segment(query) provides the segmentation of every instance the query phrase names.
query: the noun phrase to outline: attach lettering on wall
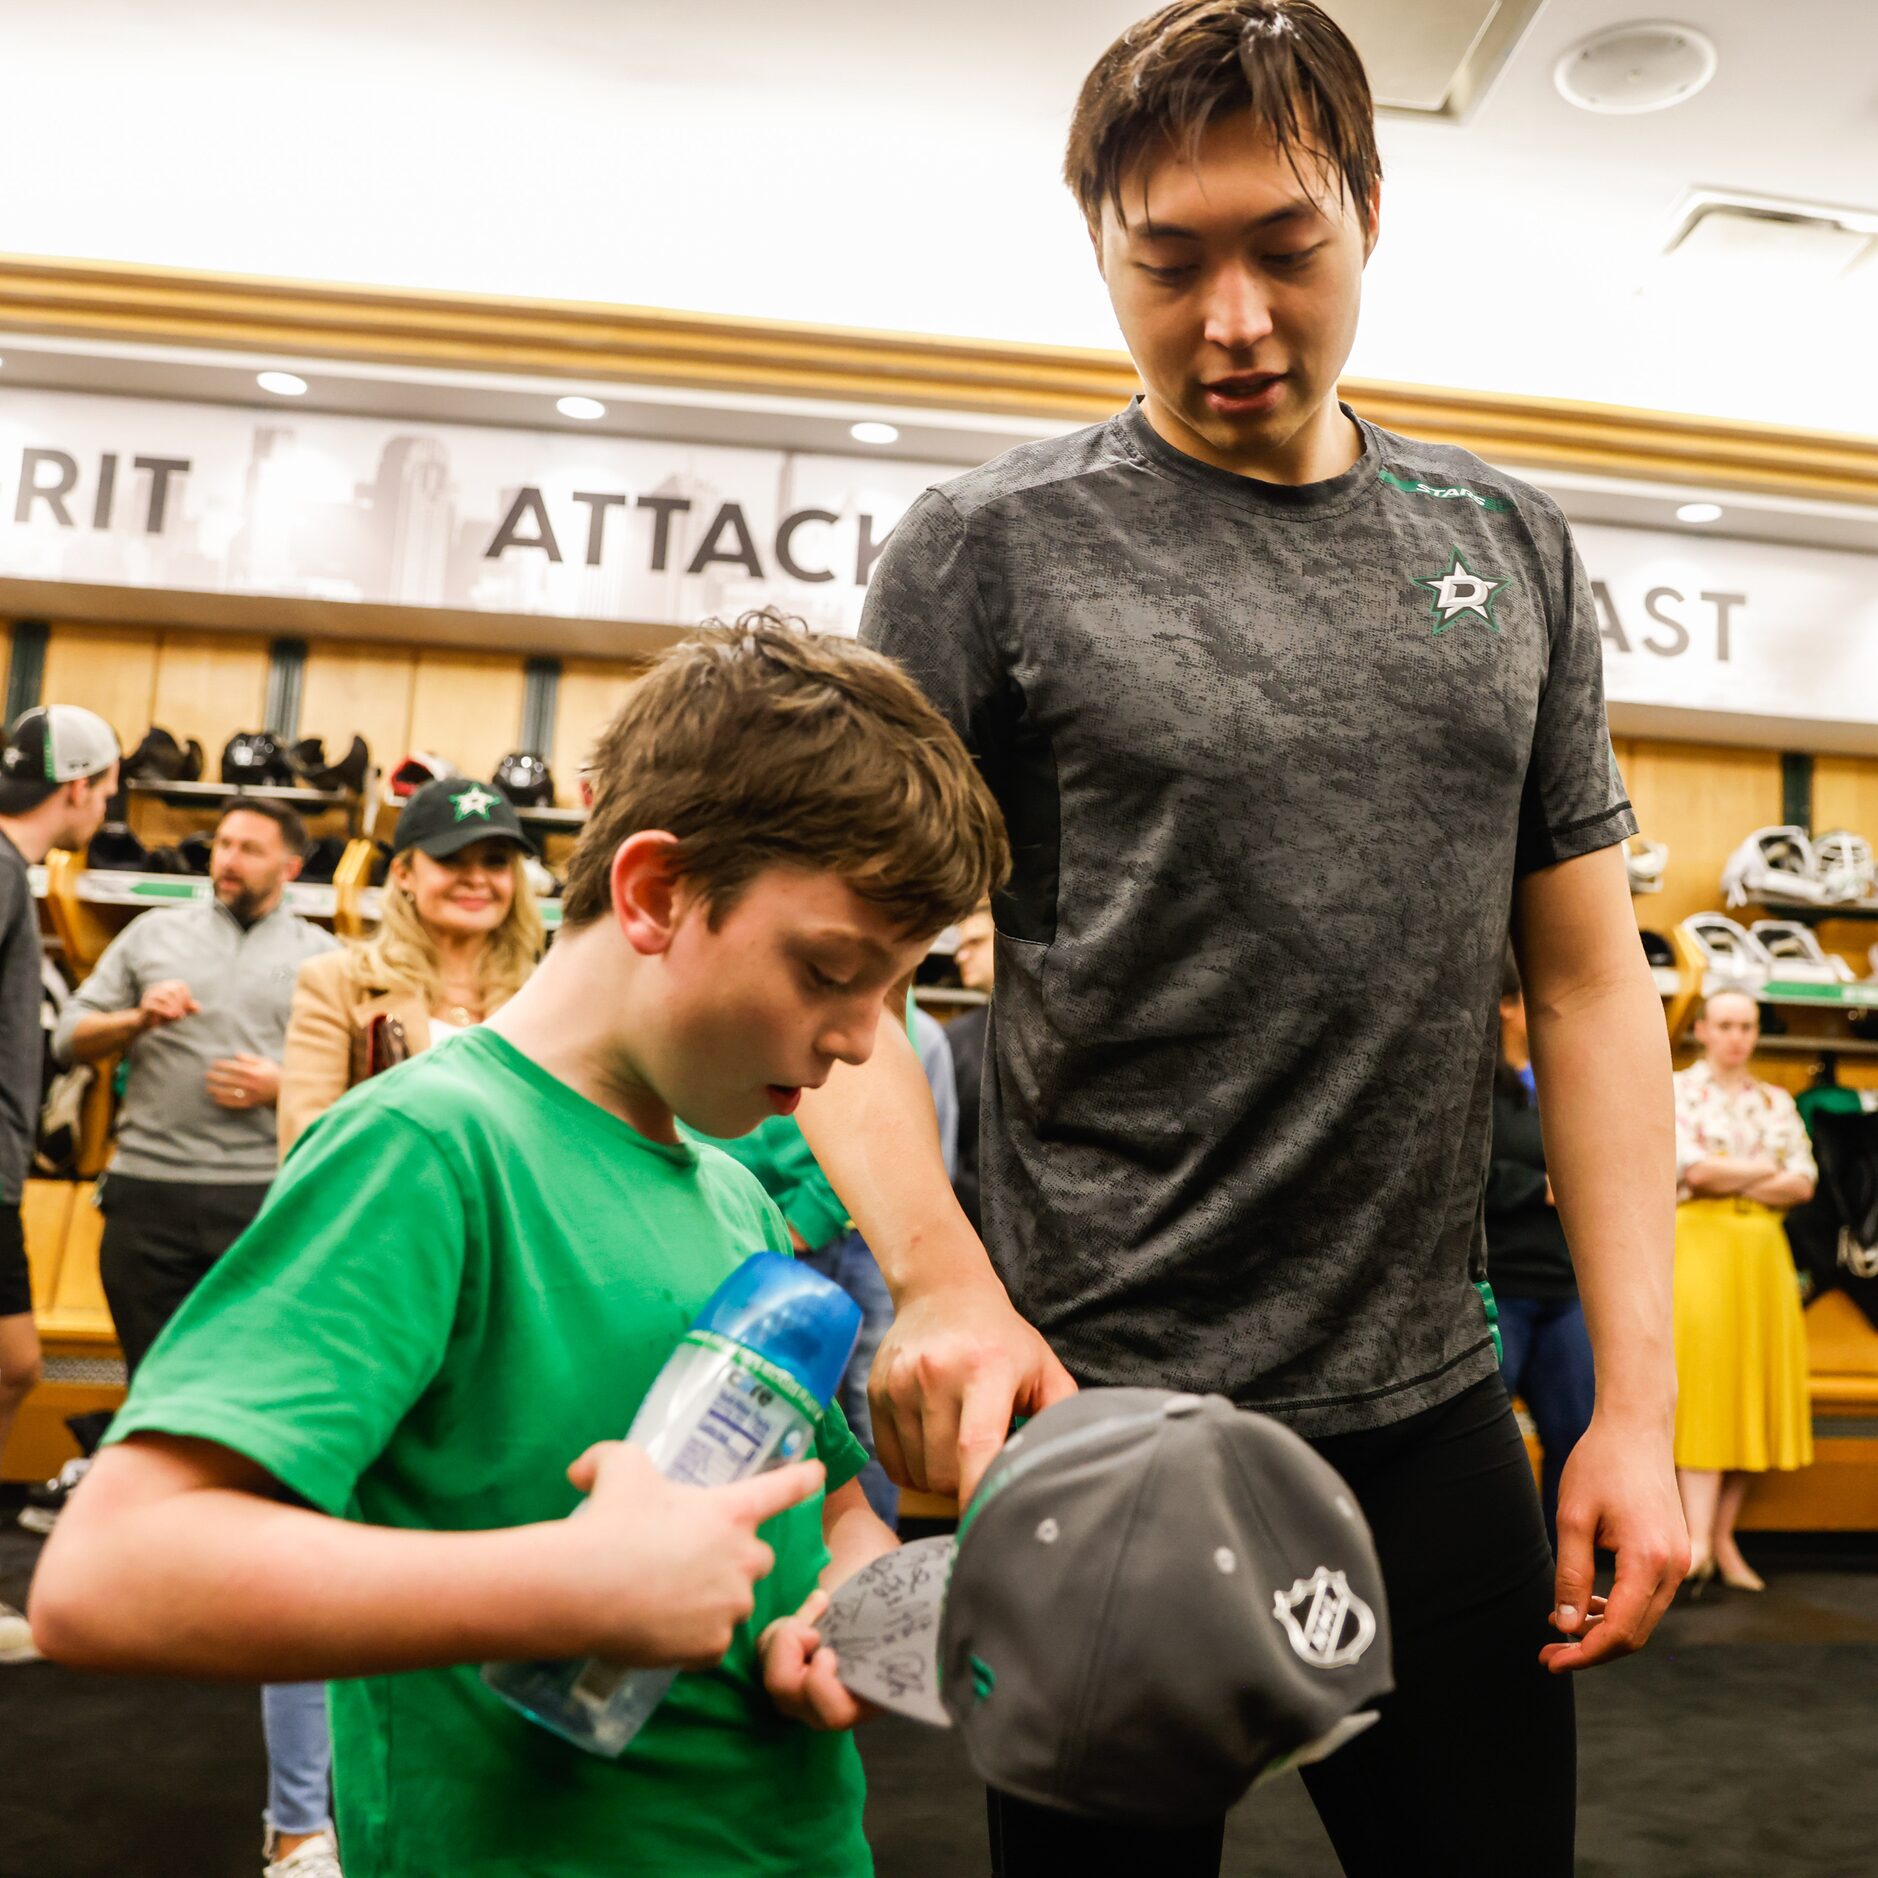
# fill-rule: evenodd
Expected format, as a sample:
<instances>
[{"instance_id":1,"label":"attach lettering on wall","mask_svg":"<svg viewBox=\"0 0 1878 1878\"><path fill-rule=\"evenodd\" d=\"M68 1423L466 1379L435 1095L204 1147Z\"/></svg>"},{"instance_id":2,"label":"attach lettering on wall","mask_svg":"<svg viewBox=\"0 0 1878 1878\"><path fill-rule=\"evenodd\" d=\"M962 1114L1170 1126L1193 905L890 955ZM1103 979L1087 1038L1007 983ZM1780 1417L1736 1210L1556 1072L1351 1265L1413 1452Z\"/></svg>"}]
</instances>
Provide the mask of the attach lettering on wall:
<instances>
[{"instance_id":1,"label":"attach lettering on wall","mask_svg":"<svg viewBox=\"0 0 1878 1878\"><path fill-rule=\"evenodd\" d=\"M944 464L443 424L405 425L364 418L32 391L0 396L0 576L678 626L772 602L825 631L854 632L866 585L894 524L920 490L956 472Z\"/></svg>"}]
</instances>

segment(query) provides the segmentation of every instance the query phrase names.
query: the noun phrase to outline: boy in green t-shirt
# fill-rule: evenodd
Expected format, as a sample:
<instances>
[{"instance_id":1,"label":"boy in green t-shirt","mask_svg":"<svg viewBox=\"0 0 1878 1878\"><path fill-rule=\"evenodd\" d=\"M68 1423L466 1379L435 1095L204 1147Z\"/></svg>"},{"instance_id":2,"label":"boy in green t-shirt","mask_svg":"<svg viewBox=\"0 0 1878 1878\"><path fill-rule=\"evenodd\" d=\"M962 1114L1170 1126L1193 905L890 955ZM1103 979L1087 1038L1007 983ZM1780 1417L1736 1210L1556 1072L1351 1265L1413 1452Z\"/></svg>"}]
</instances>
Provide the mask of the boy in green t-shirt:
<instances>
[{"instance_id":1,"label":"boy in green t-shirt","mask_svg":"<svg viewBox=\"0 0 1878 1878\"><path fill-rule=\"evenodd\" d=\"M748 1171L676 1129L735 1137L870 1050L884 1001L939 929L980 900L1008 862L997 812L958 740L888 660L751 617L675 650L638 684L596 754L596 806L569 868L562 932L532 981L483 1028L450 1040L337 1103L295 1147L263 1213L164 1333L40 1564L31 1617L45 1654L78 1666L273 1680L330 1679L339 1833L348 1878L449 1872L835 1878L870 1872L850 1698L812 1628L830 1586L894 1543L853 1484L864 1456L834 1408L812 1462L710 1492L670 1484L618 1438L700 1304L748 1252L789 1246L783 1219ZM690 1668L618 1761L587 1756L515 1714L480 1681L485 1660L589 1656Z\"/></svg>"}]
</instances>

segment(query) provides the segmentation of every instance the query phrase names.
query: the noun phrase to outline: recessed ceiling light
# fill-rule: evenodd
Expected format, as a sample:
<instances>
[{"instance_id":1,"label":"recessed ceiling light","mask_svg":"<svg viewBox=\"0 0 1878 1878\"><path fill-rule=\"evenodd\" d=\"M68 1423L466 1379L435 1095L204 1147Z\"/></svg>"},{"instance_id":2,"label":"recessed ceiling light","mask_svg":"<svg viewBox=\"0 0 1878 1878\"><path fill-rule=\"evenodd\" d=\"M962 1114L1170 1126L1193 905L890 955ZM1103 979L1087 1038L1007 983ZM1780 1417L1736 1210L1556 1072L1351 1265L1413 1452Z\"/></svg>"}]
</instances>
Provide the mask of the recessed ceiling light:
<instances>
[{"instance_id":1,"label":"recessed ceiling light","mask_svg":"<svg viewBox=\"0 0 1878 1878\"><path fill-rule=\"evenodd\" d=\"M258 374L256 382L261 389L280 396L295 397L305 394L308 389L307 381L297 375L282 371L265 371Z\"/></svg>"},{"instance_id":2,"label":"recessed ceiling light","mask_svg":"<svg viewBox=\"0 0 1878 1878\"><path fill-rule=\"evenodd\" d=\"M1724 513L1721 506L1711 502L1694 502L1681 505L1676 511L1676 518L1683 523L1702 524L1718 521Z\"/></svg>"},{"instance_id":3,"label":"recessed ceiling light","mask_svg":"<svg viewBox=\"0 0 1878 1878\"><path fill-rule=\"evenodd\" d=\"M560 414L569 418L589 421L598 419L606 415L606 406L600 401L587 396L571 395L557 399L556 409Z\"/></svg>"},{"instance_id":4,"label":"recessed ceiling light","mask_svg":"<svg viewBox=\"0 0 1878 1878\"><path fill-rule=\"evenodd\" d=\"M899 440L900 433L897 427L888 423L870 420L852 424L850 434L854 440L862 443L878 445L891 444Z\"/></svg>"},{"instance_id":5,"label":"recessed ceiling light","mask_svg":"<svg viewBox=\"0 0 1878 1878\"><path fill-rule=\"evenodd\" d=\"M1578 107L1598 114L1639 114L1672 107L1694 96L1708 84L1717 69L1718 55L1713 41L1693 27L1665 21L1643 21L1603 28L1566 51L1553 68L1559 94Z\"/></svg>"}]
</instances>

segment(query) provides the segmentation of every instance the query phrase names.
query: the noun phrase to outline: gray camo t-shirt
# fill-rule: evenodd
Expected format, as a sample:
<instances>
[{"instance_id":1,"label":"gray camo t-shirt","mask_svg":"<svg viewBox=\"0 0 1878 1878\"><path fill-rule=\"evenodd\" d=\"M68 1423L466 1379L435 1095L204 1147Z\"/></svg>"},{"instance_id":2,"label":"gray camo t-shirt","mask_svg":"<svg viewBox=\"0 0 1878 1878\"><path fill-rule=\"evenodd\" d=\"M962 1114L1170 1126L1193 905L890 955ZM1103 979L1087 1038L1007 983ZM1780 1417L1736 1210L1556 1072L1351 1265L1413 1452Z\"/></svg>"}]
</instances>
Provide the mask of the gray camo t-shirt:
<instances>
[{"instance_id":1,"label":"gray camo t-shirt","mask_svg":"<svg viewBox=\"0 0 1878 1878\"><path fill-rule=\"evenodd\" d=\"M1622 840L1636 830L1608 742L1594 604L1562 516L1551 500L1459 449L1410 441L1361 422L1362 459L1342 477L1301 488L1261 484L1200 464L1159 439L1135 405L1103 426L1018 450L920 497L896 529L873 577L861 637L903 663L967 741L1002 804L1015 850L1014 878L994 903L1000 937L980 1130L985 1241L1015 1302L1084 1383L1217 1391L1317 1435L1382 1425L1442 1401L1492 1371L1482 1221L1500 966L1517 876Z\"/></svg>"}]
</instances>

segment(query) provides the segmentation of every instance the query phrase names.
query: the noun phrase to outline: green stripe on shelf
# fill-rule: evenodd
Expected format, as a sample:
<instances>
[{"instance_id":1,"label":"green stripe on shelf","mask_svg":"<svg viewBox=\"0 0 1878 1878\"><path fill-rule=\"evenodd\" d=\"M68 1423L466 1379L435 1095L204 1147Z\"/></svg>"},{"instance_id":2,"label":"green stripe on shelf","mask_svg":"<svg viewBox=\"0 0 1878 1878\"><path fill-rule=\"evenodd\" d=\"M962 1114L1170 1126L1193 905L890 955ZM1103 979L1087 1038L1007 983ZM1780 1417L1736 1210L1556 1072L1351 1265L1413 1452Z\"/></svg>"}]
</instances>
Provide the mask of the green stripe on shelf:
<instances>
[{"instance_id":1,"label":"green stripe on shelf","mask_svg":"<svg viewBox=\"0 0 1878 1878\"><path fill-rule=\"evenodd\" d=\"M1761 993L1765 997L1864 1007L1878 1007L1878 984L1833 984L1770 980Z\"/></svg>"}]
</instances>

